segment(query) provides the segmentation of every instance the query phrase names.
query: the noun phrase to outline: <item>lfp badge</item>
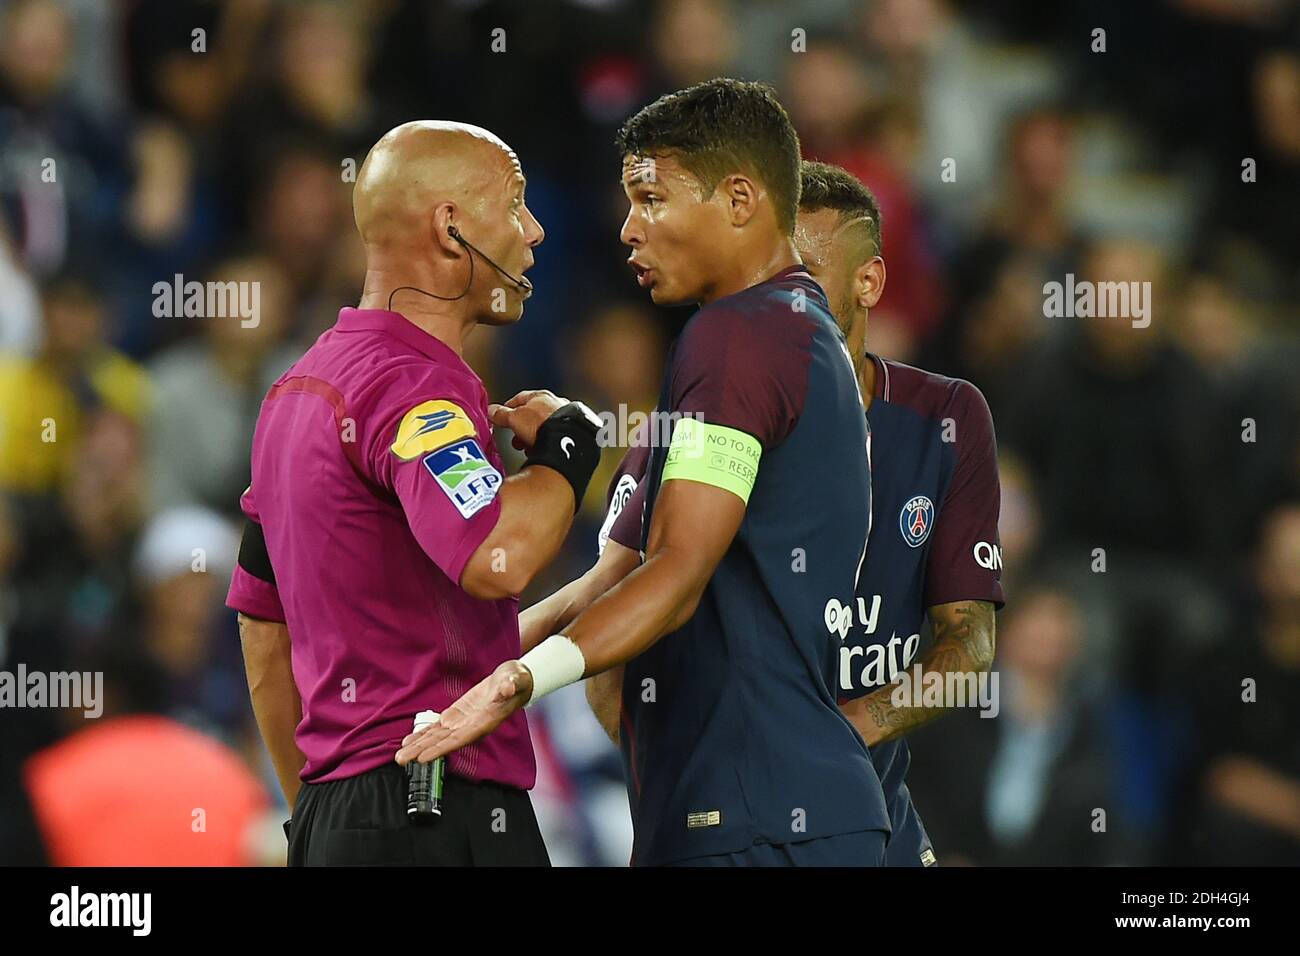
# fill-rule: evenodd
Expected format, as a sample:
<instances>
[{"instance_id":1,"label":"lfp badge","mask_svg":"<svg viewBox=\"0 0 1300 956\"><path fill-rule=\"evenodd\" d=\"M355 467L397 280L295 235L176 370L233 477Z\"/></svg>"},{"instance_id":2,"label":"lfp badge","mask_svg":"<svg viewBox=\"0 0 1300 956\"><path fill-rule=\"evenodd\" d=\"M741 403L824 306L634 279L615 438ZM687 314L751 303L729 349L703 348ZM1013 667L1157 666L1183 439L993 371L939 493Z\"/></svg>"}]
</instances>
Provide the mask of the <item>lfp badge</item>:
<instances>
[{"instance_id":1,"label":"lfp badge","mask_svg":"<svg viewBox=\"0 0 1300 956\"><path fill-rule=\"evenodd\" d=\"M467 439L436 451L424 458L423 464L465 518L471 517L493 500L502 483L502 476L488 460L474 439Z\"/></svg>"},{"instance_id":2,"label":"lfp badge","mask_svg":"<svg viewBox=\"0 0 1300 956\"><path fill-rule=\"evenodd\" d=\"M905 541L912 548L918 547L926 541L932 528L934 517L934 506L929 498L919 494L906 502L900 513L900 530Z\"/></svg>"}]
</instances>

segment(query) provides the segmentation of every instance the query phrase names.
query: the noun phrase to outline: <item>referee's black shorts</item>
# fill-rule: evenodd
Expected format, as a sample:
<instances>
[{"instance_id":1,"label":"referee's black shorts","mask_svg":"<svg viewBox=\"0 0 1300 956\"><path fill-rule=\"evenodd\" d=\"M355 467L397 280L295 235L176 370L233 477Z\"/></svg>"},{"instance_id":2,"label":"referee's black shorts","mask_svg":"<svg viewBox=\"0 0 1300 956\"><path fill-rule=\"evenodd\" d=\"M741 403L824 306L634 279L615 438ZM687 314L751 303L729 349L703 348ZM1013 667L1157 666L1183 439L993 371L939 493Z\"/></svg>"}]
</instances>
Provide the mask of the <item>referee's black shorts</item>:
<instances>
[{"instance_id":1,"label":"referee's black shorts","mask_svg":"<svg viewBox=\"0 0 1300 956\"><path fill-rule=\"evenodd\" d=\"M403 866L550 866L550 862L527 791L486 782L471 782L447 773L444 783L441 817L430 825L413 825L406 816L407 780L404 768L392 763L353 777L320 783L304 783L297 797L289 829L289 866L376 865Z\"/></svg>"}]
</instances>

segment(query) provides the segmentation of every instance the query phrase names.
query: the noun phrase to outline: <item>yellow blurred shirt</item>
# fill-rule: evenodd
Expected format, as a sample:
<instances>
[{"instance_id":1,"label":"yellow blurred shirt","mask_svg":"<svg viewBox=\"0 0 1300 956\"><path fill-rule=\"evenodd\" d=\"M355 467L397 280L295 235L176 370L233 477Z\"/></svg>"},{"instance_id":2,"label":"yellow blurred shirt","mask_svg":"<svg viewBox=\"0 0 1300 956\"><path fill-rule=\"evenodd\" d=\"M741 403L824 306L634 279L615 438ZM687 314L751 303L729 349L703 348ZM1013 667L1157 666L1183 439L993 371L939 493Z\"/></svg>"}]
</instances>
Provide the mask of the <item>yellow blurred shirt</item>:
<instances>
[{"instance_id":1,"label":"yellow blurred shirt","mask_svg":"<svg viewBox=\"0 0 1300 956\"><path fill-rule=\"evenodd\" d=\"M10 492L37 493L52 490L62 479L75 453L80 435L82 411L72 388L44 360L0 355L0 488ZM87 363L87 382L101 404L138 422L146 412L149 399L149 378L142 367L113 349L101 349Z\"/></svg>"}]
</instances>

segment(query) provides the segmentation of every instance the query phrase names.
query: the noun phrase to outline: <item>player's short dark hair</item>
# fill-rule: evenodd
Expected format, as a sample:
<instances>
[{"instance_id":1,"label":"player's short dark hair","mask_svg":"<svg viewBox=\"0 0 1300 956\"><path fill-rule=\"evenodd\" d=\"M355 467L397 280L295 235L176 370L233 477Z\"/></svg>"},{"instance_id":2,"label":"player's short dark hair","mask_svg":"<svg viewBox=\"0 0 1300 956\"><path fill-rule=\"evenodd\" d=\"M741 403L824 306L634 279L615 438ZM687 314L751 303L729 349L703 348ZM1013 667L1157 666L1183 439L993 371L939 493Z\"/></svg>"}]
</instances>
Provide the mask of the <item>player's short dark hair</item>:
<instances>
[{"instance_id":1,"label":"player's short dark hair","mask_svg":"<svg viewBox=\"0 0 1300 956\"><path fill-rule=\"evenodd\" d=\"M830 208L836 210L844 223L869 219L863 224L871 255L880 255L882 247L882 228L881 215L877 201L871 190L856 177L843 168L822 162L804 161L801 166L801 191L800 208L808 213Z\"/></svg>"},{"instance_id":2,"label":"player's short dark hair","mask_svg":"<svg viewBox=\"0 0 1300 956\"><path fill-rule=\"evenodd\" d=\"M755 174L772 193L779 227L787 234L793 233L800 193L800 147L797 132L770 85L720 77L659 98L626 121L615 138L621 155L652 156L670 152L679 156L683 166L700 182L705 197L709 196L725 176L741 171Z\"/></svg>"}]
</instances>

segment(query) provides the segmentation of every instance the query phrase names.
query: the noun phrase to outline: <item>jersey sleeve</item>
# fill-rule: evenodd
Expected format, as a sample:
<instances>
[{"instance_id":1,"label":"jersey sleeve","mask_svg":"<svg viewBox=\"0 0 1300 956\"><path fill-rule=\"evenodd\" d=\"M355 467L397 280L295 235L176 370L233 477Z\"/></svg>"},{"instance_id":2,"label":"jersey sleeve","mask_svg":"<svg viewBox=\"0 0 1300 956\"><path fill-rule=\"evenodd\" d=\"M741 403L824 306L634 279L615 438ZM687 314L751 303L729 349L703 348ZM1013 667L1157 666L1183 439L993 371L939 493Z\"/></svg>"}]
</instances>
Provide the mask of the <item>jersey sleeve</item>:
<instances>
[{"instance_id":1,"label":"jersey sleeve","mask_svg":"<svg viewBox=\"0 0 1300 956\"><path fill-rule=\"evenodd\" d=\"M811 356L812 324L798 321L776 321L776 317L760 313L750 316L736 306L701 311L684 332L672 359L671 411L699 417L705 423L742 431L756 439L765 451L779 445L797 425L804 399Z\"/></svg>"},{"instance_id":2,"label":"jersey sleeve","mask_svg":"<svg viewBox=\"0 0 1300 956\"><path fill-rule=\"evenodd\" d=\"M458 583L465 564L494 528L500 513L499 489L504 481L493 446L482 389L436 368L420 367L409 371L376 403L366 435L365 460L375 483L395 496L420 547L453 583Z\"/></svg>"},{"instance_id":3,"label":"jersey sleeve","mask_svg":"<svg viewBox=\"0 0 1300 956\"><path fill-rule=\"evenodd\" d=\"M225 604L232 609L251 617L284 623L286 619L263 538L260 516L251 485L240 498L240 507L246 519L244 534Z\"/></svg>"},{"instance_id":4,"label":"jersey sleeve","mask_svg":"<svg viewBox=\"0 0 1300 956\"><path fill-rule=\"evenodd\" d=\"M607 541L611 540L634 551L639 551L641 546L641 534L646 492L644 478L648 463L648 449L643 447L632 447L624 457L610 483L607 495L607 514L598 538L598 551L603 554Z\"/></svg>"},{"instance_id":5,"label":"jersey sleeve","mask_svg":"<svg viewBox=\"0 0 1300 956\"><path fill-rule=\"evenodd\" d=\"M951 417L957 456L955 467L938 514L927 559L925 607L965 600L989 601L1000 607L1005 602L1001 579L1002 562L998 529L1001 491L997 465L996 442L991 414L983 395L972 385L963 381L946 414Z\"/></svg>"}]
</instances>

